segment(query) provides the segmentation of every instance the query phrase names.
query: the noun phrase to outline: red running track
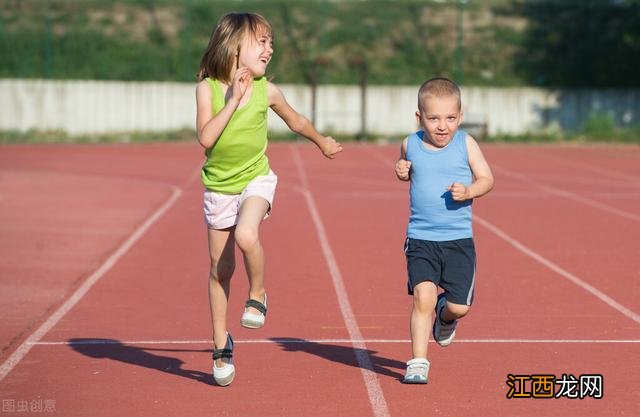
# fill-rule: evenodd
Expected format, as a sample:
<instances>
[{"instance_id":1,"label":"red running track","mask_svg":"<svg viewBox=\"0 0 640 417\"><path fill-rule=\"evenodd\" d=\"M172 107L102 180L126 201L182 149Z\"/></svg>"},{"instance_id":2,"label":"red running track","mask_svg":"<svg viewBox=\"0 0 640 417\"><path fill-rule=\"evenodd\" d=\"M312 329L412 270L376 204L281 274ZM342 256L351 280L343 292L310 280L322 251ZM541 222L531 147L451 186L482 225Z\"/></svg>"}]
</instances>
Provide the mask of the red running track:
<instances>
[{"instance_id":1,"label":"red running track","mask_svg":"<svg viewBox=\"0 0 640 417\"><path fill-rule=\"evenodd\" d=\"M314 147L297 144L272 144L269 151L271 165L280 177L273 215L265 222L261 236L267 253L268 322L264 329L252 331L240 327L239 320L247 289L246 277L239 261L230 302L230 329L236 340L237 379L227 389L212 385L206 283L208 264L198 171L203 155L195 144L0 146L0 340L1 344L0 393L4 415L54 412L66 416L251 416L398 416L411 415L628 416L640 410L640 395L635 388L640 370L640 301L638 232L640 220L640 147L484 145L483 149L496 174L496 190L475 202L475 234L478 251L477 297L471 315L461 322L456 343L445 349L430 343L431 374L428 386L407 386L399 383L409 356L408 317L410 309L402 250L408 211L408 186L395 180L392 170L398 147L349 145L335 161L324 160ZM508 398L507 375L603 375L603 398L568 399Z\"/></svg>"}]
</instances>

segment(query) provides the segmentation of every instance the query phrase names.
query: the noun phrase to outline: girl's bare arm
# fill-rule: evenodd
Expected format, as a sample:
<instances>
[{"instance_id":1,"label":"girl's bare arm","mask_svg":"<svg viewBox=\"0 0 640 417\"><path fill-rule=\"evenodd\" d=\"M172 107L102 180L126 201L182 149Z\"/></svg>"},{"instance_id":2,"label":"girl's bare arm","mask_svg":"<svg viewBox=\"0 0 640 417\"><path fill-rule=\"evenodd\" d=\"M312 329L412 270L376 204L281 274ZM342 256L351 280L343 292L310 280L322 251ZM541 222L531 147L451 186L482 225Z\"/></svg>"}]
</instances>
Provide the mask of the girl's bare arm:
<instances>
[{"instance_id":1,"label":"girl's bare arm","mask_svg":"<svg viewBox=\"0 0 640 417\"><path fill-rule=\"evenodd\" d=\"M233 88L232 93L222 109L216 115L212 116L212 98L211 89L206 79L197 84L196 92L197 111L196 120L197 136L200 144L205 148L211 148L216 142L222 133L238 106L252 78L247 68L241 68L234 73L233 85L229 88Z\"/></svg>"},{"instance_id":2,"label":"girl's bare arm","mask_svg":"<svg viewBox=\"0 0 640 417\"><path fill-rule=\"evenodd\" d=\"M342 152L342 146L333 138L329 136L324 136L318 132L310 121L291 107L278 87L269 82L268 85L268 91L269 105L280 118L286 123L290 130L307 138L319 147L323 154L328 158L333 159L337 153Z\"/></svg>"}]
</instances>

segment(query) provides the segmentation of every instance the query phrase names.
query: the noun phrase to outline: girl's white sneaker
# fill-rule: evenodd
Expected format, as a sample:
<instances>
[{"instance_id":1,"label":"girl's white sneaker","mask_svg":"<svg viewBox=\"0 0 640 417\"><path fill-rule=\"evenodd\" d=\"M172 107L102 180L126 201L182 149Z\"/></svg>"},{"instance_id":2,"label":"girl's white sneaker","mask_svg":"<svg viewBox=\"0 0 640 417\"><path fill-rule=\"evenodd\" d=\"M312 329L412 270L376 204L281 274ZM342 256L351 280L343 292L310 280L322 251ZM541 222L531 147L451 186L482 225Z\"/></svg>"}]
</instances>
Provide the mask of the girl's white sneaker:
<instances>
[{"instance_id":1,"label":"girl's white sneaker","mask_svg":"<svg viewBox=\"0 0 640 417\"><path fill-rule=\"evenodd\" d=\"M227 332L227 339L224 349L214 349L213 354L213 377L216 383L221 386L227 386L232 382L235 376L235 368L233 362L233 340L230 334ZM220 368L216 364L216 359L223 359L223 364Z\"/></svg>"},{"instance_id":2,"label":"girl's white sneaker","mask_svg":"<svg viewBox=\"0 0 640 417\"><path fill-rule=\"evenodd\" d=\"M267 296L265 292L264 298L264 302L262 303L256 300L252 299L247 300L245 304L245 309L242 315L241 320L241 325L246 328L255 329L260 328L264 326L267 310ZM248 311L249 306L259 311L259 314L252 313Z\"/></svg>"}]
</instances>

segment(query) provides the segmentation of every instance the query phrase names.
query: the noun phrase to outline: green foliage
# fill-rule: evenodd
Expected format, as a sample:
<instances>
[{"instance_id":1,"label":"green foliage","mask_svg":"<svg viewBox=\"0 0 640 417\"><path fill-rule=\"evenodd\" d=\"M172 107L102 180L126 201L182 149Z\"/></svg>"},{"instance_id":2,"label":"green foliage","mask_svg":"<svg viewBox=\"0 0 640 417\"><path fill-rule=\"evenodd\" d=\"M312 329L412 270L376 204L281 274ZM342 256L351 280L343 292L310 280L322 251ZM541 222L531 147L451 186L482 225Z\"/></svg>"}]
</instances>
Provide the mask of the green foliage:
<instances>
[{"instance_id":1,"label":"green foliage","mask_svg":"<svg viewBox=\"0 0 640 417\"><path fill-rule=\"evenodd\" d=\"M568 140L568 137L560 133L556 133L536 132L538 133L528 132L530 133L516 134L500 134L492 135L482 139L482 142L512 143L549 143L560 142Z\"/></svg>"},{"instance_id":2,"label":"green foliage","mask_svg":"<svg viewBox=\"0 0 640 417\"><path fill-rule=\"evenodd\" d=\"M530 26L523 47L516 56L519 70L524 79L534 84L548 86L584 86L595 87L640 86L640 6L639 1L603 1L599 0L557 1L545 1L527 2L522 5L520 12L528 17Z\"/></svg>"},{"instance_id":3,"label":"green foliage","mask_svg":"<svg viewBox=\"0 0 640 417\"><path fill-rule=\"evenodd\" d=\"M138 132L132 133L128 132L94 135L85 134L79 135L71 135L63 131L41 131L33 130L25 132L7 131L0 131L0 144L19 144L42 143L129 143L152 142L189 141L195 141L196 135L195 131L188 129L181 129L183 130L160 132Z\"/></svg>"},{"instance_id":4,"label":"green foliage","mask_svg":"<svg viewBox=\"0 0 640 417\"><path fill-rule=\"evenodd\" d=\"M605 131L604 127L610 123L611 119L609 117L607 122L595 121L596 128L592 130L586 127L580 132L532 132L514 135L510 134L497 134L482 138L482 142L507 143L565 143L569 142L576 143L626 143L640 145L640 126L635 126L627 128L613 128Z\"/></svg>"},{"instance_id":5,"label":"green foliage","mask_svg":"<svg viewBox=\"0 0 640 417\"><path fill-rule=\"evenodd\" d=\"M15 77L192 81L214 25L225 12L243 10L262 13L274 26L276 51L268 71L281 83L318 83L351 84L360 82L365 61L368 81L373 84L416 84L431 76L453 76L464 71L465 81L471 84L501 84L503 79L516 84L508 58L497 66L492 58L508 49L504 43L509 41L490 28L503 24L486 20L487 4L468 3L464 10L466 24L463 45L457 46L457 15L463 11L453 2L444 4L428 1L404 1L380 0L339 2L279 0L262 1L160 0L133 1L79 0L47 0L45 7L40 0L20 0L0 9L0 55L10 57L0 63L0 77ZM455 57L464 52L463 67L458 69Z\"/></svg>"},{"instance_id":6,"label":"green foliage","mask_svg":"<svg viewBox=\"0 0 640 417\"><path fill-rule=\"evenodd\" d=\"M62 131L40 131L34 130L26 132L6 131L0 131L0 144L66 143L130 143L153 142L196 141L196 131L189 129L183 129L174 131L156 132L117 133L93 135L88 134L72 135ZM608 142L625 143L640 145L640 125L627 128L620 128L602 132L598 126L594 132L586 128L581 132L577 133L559 132L532 132L518 135L500 134L485 136L480 139L483 143L594 143ZM279 142L306 141L290 131L283 132L269 132L269 140ZM380 143L399 142L404 134L398 134L391 137L369 136L363 140L373 143ZM353 142L361 140L356 136L351 136L339 134L332 132L325 132L339 138L341 142ZM596 125L601 126L601 122L595 121Z\"/></svg>"},{"instance_id":7,"label":"green foliage","mask_svg":"<svg viewBox=\"0 0 640 417\"><path fill-rule=\"evenodd\" d=\"M610 136L617 131L615 120L610 114L602 113L591 113L584 124L583 131L585 135L603 138Z\"/></svg>"},{"instance_id":8,"label":"green foliage","mask_svg":"<svg viewBox=\"0 0 640 417\"><path fill-rule=\"evenodd\" d=\"M570 133L571 137L575 139L586 141L619 142L635 143L640 144L640 124L631 125L626 127L621 127L617 125L614 117L608 113L591 113L584 123L582 130L576 133Z\"/></svg>"},{"instance_id":9,"label":"green foliage","mask_svg":"<svg viewBox=\"0 0 640 417\"><path fill-rule=\"evenodd\" d=\"M473 0L462 3L456 1L406 0L331 1L327 0L116 0L0 0L0 77L193 81L213 27L222 15L231 11L254 11L262 14L274 25L275 53L268 71L280 83L354 84L361 82L365 61L368 82L372 84L418 84L430 76L449 76L466 85L512 86L516 85L571 86L640 86L640 0Z\"/></svg>"}]
</instances>

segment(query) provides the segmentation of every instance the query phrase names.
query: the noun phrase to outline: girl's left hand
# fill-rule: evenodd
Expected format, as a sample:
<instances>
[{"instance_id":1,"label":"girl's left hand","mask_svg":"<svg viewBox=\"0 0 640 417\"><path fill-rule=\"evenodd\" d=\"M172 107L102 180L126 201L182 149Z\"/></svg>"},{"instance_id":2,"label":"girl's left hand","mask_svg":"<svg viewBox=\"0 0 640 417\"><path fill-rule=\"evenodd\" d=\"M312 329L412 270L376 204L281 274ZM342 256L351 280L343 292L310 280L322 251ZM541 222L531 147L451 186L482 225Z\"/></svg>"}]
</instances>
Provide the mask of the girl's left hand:
<instances>
[{"instance_id":1,"label":"girl's left hand","mask_svg":"<svg viewBox=\"0 0 640 417\"><path fill-rule=\"evenodd\" d=\"M320 147L322 152L324 156L330 159L334 159L336 154L342 151L343 149L340 143L330 136L327 136L323 142Z\"/></svg>"},{"instance_id":2,"label":"girl's left hand","mask_svg":"<svg viewBox=\"0 0 640 417\"><path fill-rule=\"evenodd\" d=\"M468 188L462 183L455 182L449 186L447 190L451 192L452 199L455 201L464 201L471 198L468 194Z\"/></svg>"}]
</instances>

